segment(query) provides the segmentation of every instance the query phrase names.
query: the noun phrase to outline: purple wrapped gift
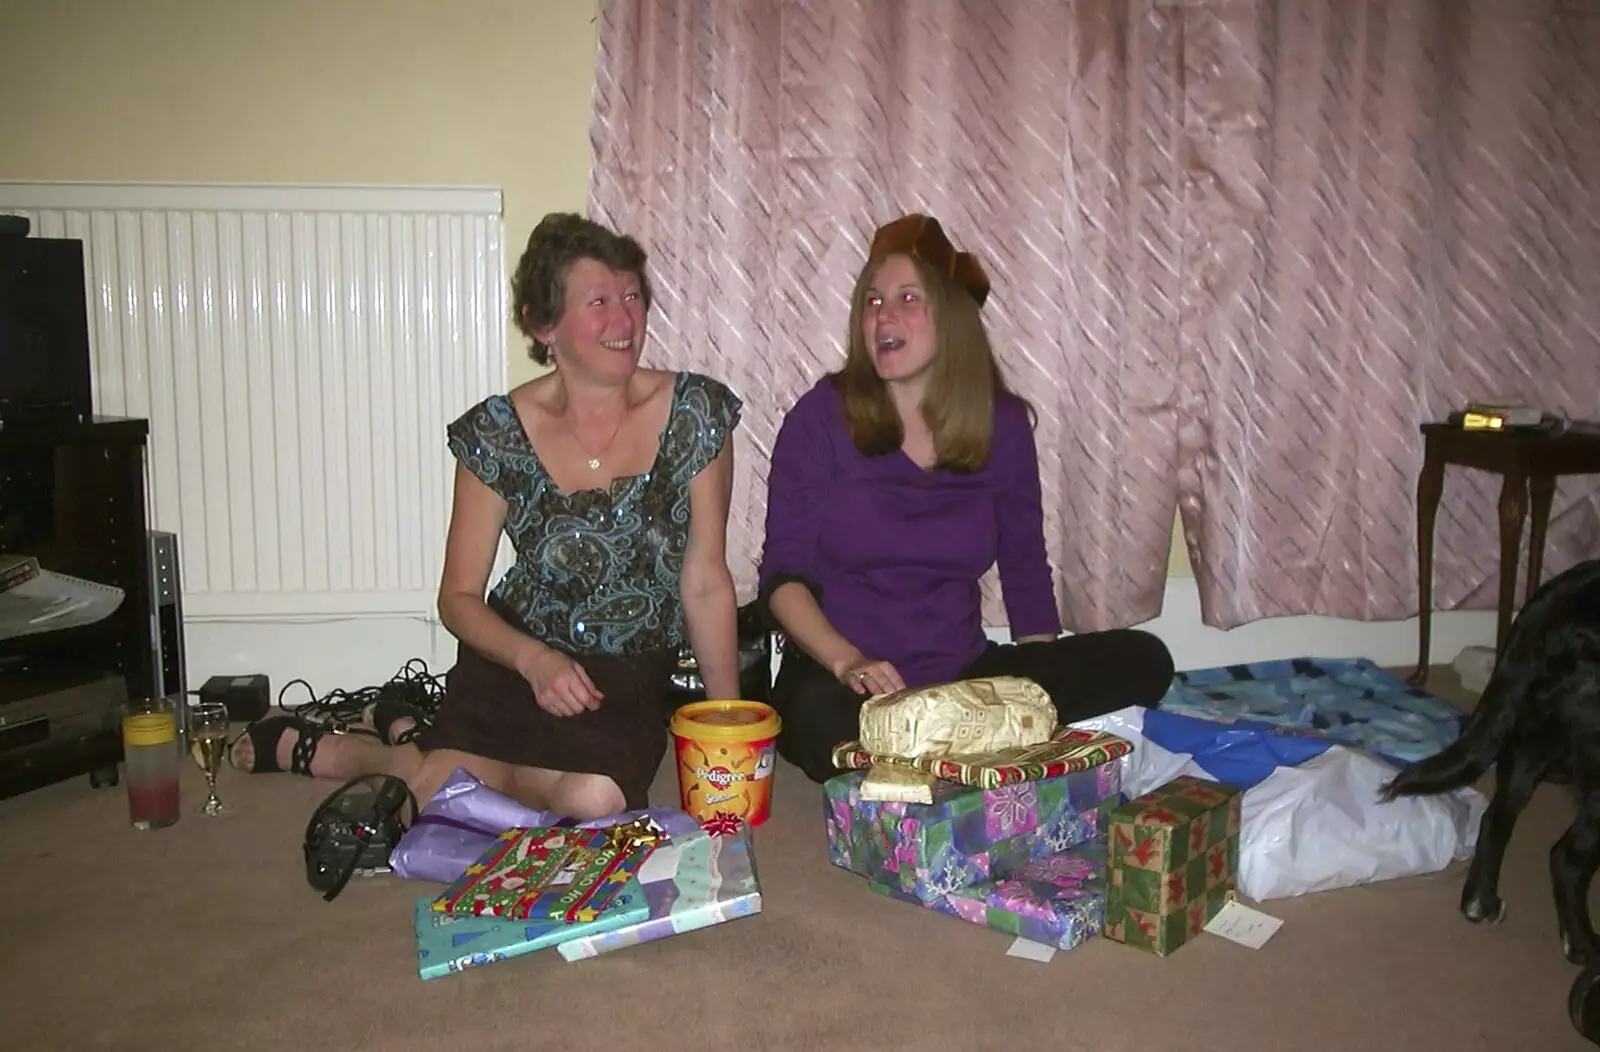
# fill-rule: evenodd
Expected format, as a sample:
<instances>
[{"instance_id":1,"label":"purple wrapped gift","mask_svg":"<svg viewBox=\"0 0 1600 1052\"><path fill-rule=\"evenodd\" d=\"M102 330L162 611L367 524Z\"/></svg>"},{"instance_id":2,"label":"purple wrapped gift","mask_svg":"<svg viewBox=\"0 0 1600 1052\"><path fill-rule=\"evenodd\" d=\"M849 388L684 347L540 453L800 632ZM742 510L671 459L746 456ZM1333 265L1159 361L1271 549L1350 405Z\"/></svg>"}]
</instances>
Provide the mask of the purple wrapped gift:
<instances>
[{"instance_id":1,"label":"purple wrapped gift","mask_svg":"<svg viewBox=\"0 0 1600 1052\"><path fill-rule=\"evenodd\" d=\"M925 903L932 902L961 888L1008 877L1017 867L1103 835L1105 826L1103 812L1122 803L1120 763L1109 762L1081 771L986 790L945 781L936 781L933 805L860 800L860 787L866 773L858 770L836 776L825 783L825 815L830 859L834 864L900 890Z\"/></svg>"},{"instance_id":2,"label":"purple wrapped gift","mask_svg":"<svg viewBox=\"0 0 1600 1052\"><path fill-rule=\"evenodd\" d=\"M669 838L699 830L698 822L682 810L651 807L578 823L551 812L531 808L483 784L464 768L457 768L424 807L393 850L388 861L396 876L449 883L460 877L467 867L478 860L505 830L516 827L555 827L600 828L648 815Z\"/></svg>"},{"instance_id":3,"label":"purple wrapped gift","mask_svg":"<svg viewBox=\"0 0 1600 1052\"><path fill-rule=\"evenodd\" d=\"M1009 934L1062 949L1071 949L1103 931L1106 892L1106 844L1100 838L1057 854L1025 863L1007 879L976 884L924 902L896 887L875 880L868 883L871 890L902 901L913 903Z\"/></svg>"}]
</instances>

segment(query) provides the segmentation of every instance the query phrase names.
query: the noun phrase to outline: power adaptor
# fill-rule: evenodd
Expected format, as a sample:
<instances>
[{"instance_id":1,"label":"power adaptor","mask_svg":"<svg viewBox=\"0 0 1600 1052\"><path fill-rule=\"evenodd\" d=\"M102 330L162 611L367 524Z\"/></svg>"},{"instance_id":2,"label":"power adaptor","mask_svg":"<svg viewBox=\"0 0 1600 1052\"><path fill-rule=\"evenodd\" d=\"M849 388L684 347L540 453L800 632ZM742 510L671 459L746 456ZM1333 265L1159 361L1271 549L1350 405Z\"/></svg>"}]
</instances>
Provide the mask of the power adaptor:
<instances>
[{"instance_id":1,"label":"power adaptor","mask_svg":"<svg viewBox=\"0 0 1600 1052\"><path fill-rule=\"evenodd\" d=\"M199 700L204 703L222 703L226 708L231 722L250 722L265 716L270 706L270 686L268 676L261 674L240 676L212 676L198 690Z\"/></svg>"}]
</instances>

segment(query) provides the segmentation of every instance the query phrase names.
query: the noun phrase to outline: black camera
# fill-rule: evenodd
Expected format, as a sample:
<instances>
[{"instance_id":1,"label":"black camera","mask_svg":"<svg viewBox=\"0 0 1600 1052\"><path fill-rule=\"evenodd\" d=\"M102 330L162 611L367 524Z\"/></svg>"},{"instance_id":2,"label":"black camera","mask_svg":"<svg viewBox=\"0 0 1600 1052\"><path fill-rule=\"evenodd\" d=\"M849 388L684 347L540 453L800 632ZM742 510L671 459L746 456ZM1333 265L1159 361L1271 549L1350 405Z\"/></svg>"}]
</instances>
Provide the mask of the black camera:
<instances>
[{"instance_id":1,"label":"black camera","mask_svg":"<svg viewBox=\"0 0 1600 1052\"><path fill-rule=\"evenodd\" d=\"M403 779L379 774L365 774L349 780L321 803L312 815L305 832L304 853L308 883L329 902L337 896L355 873L372 874L390 871L389 856L418 812L415 798Z\"/></svg>"}]
</instances>

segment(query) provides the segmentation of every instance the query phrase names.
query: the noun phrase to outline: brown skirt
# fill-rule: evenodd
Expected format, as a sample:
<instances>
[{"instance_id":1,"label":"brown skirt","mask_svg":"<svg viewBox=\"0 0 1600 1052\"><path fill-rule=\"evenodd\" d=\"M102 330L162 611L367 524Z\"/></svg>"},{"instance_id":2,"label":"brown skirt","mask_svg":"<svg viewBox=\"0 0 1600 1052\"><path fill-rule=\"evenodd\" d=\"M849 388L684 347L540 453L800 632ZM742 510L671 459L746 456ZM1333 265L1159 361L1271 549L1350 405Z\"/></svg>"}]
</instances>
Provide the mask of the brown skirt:
<instances>
[{"instance_id":1,"label":"brown skirt","mask_svg":"<svg viewBox=\"0 0 1600 1052\"><path fill-rule=\"evenodd\" d=\"M569 717L556 717L537 705L531 686L518 673L493 661L465 643L459 643L457 664L446 675L445 695L434 723L420 734L416 744L423 752L452 749L515 765L567 772L603 774L615 780L630 809L648 806L648 791L665 754L670 715L666 700L677 653L667 649L627 656L574 654L604 698L598 709Z\"/></svg>"}]
</instances>

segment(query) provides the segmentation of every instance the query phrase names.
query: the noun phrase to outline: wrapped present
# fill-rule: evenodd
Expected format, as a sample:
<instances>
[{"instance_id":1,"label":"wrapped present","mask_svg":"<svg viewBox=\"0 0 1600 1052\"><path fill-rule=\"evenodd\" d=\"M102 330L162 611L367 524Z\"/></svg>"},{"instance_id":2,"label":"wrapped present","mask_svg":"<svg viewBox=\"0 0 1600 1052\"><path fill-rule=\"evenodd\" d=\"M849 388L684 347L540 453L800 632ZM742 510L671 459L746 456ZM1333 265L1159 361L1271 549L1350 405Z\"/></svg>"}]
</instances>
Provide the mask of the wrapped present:
<instances>
[{"instance_id":1,"label":"wrapped present","mask_svg":"<svg viewBox=\"0 0 1600 1052\"><path fill-rule=\"evenodd\" d=\"M662 837L659 829L643 817L634 822L592 830L564 828L512 828L501 835L490 850L433 902L434 911L498 916L514 919L548 919L569 923L592 920L605 910L616 893L640 867Z\"/></svg>"},{"instance_id":2,"label":"wrapped present","mask_svg":"<svg viewBox=\"0 0 1600 1052\"><path fill-rule=\"evenodd\" d=\"M878 763L868 769L858 789L858 794L863 801L898 802L929 804L933 802L937 779L930 774L908 767L885 763Z\"/></svg>"},{"instance_id":3,"label":"wrapped present","mask_svg":"<svg viewBox=\"0 0 1600 1052\"><path fill-rule=\"evenodd\" d=\"M836 747L832 754L834 765L846 769L864 769L879 766L897 766L927 773L939 779L986 789L1055 777L1098 767L1119 759L1131 751L1131 742L1111 734L1059 726L1048 739L1041 743L976 754L903 756L872 752L857 741L847 742Z\"/></svg>"},{"instance_id":4,"label":"wrapped present","mask_svg":"<svg viewBox=\"0 0 1600 1052\"><path fill-rule=\"evenodd\" d=\"M1093 840L1063 852L1023 865L1008 878L962 888L926 903L876 880L869 883L871 890L903 901L917 903L979 925L1061 949L1075 948L1102 930L1106 898L1106 847L1103 840Z\"/></svg>"},{"instance_id":5,"label":"wrapped present","mask_svg":"<svg viewBox=\"0 0 1600 1052\"><path fill-rule=\"evenodd\" d=\"M1236 786L1184 775L1112 811L1109 816L1106 937L1165 956L1197 935L1234 894L1238 867L1242 793Z\"/></svg>"},{"instance_id":6,"label":"wrapped present","mask_svg":"<svg viewBox=\"0 0 1600 1052\"><path fill-rule=\"evenodd\" d=\"M649 909L649 918L599 934L588 935L558 944L558 953L569 962L589 958L607 952L759 913L762 900L747 828L739 828L720 834L707 830L673 838L657 848L658 855L640 876ZM676 869L661 880L649 880L649 868L668 852L676 852Z\"/></svg>"},{"instance_id":7,"label":"wrapped present","mask_svg":"<svg viewBox=\"0 0 1600 1052\"><path fill-rule=\"evenodd\" d=\"M834 864L929 903L958 889L1008 876L1017 867L1095 838L1104 831L1103 812L1121 802L1121 765L1108 763L1070 774L986 790L944 781L936 782L933 804L863 801L858 790L865 772L855 771L832 778L825 785L825 810L830 860Z\"/></svg>"},{"instance_id":8,"label":"wrapped present","mask_svg":"<svg viewBox=\"0 0 1600 1052\"><path fill-rule=\"evenodd\" d=\"M1010 747L1034 745L1047 740L1056 725L1056 711L1048 694L1031 679L1004 676L955 681L874 696L861 704L858 724L862 744L868 751L906 757L982 753Z\"/></svg>"},{"instance_id":9,"label":"wrapped present","mask_svg":"<svg viewBox=\"0 0 1600 1052\"><path fill-rule=\"evenodd\" d=\"M549 946L638 923L649 916L650 909L645 893L637 880L631 877L611 899L607 910L590 921L569 924L548 920L521 920L484 915L442 913L434 910L431 897L417 898L415 905L415 930L419 975L427 980L526 954Z\"/></svg>"},{"instance_id":10,"label":"wrapped present","mask_svg":"<svg viewBox=\"0 0 1600 1052\"><path fill-rule=\"evenodd\" d=\"M1048 739L1056 724L1056 712L1047 693L1030 679L1019 677L990 677L947 682L873 696L861 705L858 718L860 747L868 754L884 758L874 762L857 790L862 800L932 804L935 776L911 766L890 762L890 757L904 761L954 755L983 754L1002 749L1036 745Z\"/></svg>"},{"instance_id":11,"label":"wrapped present","mask_svg":"<svg viewBox=\"0 0 1600 1052\"><path fill-rule=\"evenodd\" d=\"M464 768L456 768L423 808L391 852L389 863L396 876L448 884L460 878L466 869L493 847L497 836L514 827L555 827L569 825L582 829L600 828L648 817L669 837L694 831L700 824L683 810L656 807L575 823L552 812L533 809L483 784Z\"/></svg>"}]
</instances>

